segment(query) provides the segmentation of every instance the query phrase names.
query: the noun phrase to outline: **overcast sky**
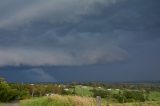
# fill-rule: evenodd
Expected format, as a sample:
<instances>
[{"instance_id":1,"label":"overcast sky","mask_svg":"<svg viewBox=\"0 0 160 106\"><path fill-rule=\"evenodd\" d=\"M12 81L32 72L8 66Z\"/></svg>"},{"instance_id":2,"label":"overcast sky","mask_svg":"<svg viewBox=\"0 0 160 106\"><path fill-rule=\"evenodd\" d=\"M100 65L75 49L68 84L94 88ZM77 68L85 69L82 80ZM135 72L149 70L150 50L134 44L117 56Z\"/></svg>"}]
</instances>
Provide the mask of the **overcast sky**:
<instances>
[{"instance_id":1,"label":"overcast sky","mask_svg":"<svg viewBox=\"0 0 160 106\"><path fill-rule=\"evenodd\" d=\"M55 82L64 81L62 82L71 81L131 81L154 80L160 80L160 5L160 0L2 0L0 2L0 76L4 77L9 81L41 81L51 81Z\"/></svg>"}]
</instances>

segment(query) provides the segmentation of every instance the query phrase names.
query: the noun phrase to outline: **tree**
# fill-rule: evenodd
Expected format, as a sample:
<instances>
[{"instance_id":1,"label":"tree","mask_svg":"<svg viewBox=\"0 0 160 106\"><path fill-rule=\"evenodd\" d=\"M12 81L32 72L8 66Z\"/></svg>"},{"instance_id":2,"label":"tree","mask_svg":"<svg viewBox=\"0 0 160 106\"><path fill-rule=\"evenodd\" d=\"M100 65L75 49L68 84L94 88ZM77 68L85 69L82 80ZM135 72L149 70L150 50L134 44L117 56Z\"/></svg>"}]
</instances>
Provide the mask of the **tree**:
<instances>
[{"instance_id":1,"label":"tree","mask_svg":"<svg viewBox=\"0 0 160 106\"><path fill-rule=\"evenodd\" d=\"M11 88L6 81L2 78L0 78L0 102L6 102L11 101L17 99L18 95L17 90L11 89Z\"/></svg>"}]
</instances>

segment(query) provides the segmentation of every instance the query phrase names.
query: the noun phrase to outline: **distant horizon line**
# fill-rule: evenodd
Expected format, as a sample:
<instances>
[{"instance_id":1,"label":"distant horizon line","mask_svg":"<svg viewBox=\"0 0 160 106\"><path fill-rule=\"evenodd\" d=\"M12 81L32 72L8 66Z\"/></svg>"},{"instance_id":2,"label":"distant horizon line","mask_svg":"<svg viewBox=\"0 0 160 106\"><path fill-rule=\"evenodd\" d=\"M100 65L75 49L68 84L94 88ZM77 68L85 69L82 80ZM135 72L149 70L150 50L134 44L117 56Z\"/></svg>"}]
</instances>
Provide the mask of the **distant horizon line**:
<instances>
[{"instance_id":1,"label":"distant horizon line","mask_svg":"<svg viewBox=\"0 0 160 106\"><path fill-rule=\"evenodd\" d=\"M154 84L160 83L160 80L150 80L146 81L148 80L136 81L59 81L53 82L55 81L51 82L53 81L43 81L45 82L41 81L21 81L23 82L17 81L7 81L6 79L7 82L12 83L17 83L32 84L67 84L78 83L76 84L80 83L78 84L82 83L81 84L91 83L95 83L110 84L148 84L153 83L151 84L156 83Z\"/></svg>"}]
</instances>

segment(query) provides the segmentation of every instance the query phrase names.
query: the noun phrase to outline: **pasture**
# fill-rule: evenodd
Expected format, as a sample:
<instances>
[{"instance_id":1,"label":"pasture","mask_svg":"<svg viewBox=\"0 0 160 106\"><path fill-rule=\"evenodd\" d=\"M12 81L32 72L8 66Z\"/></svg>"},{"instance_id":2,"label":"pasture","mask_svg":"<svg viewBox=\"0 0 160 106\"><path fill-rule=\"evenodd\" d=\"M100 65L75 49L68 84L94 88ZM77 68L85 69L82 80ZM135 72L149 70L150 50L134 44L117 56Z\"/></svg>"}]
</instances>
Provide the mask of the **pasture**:
<instances>
[{"instance_id":1,"label":"pasture","mask_svg":"<svg viewBox=\"0 0 160 106\"><path fill-rule=\"evenodd\" d=\"M32 99L23 100L20 102L20 106L97 106L97 103L96 98L93 97L93 93L92 91L93 89L102 90L107 90L107 89L99 87L95 88L88 86L77 85L73 88L70 88L67 90L71 91L75 90L76 96L72 95L57 95L57 94L53 96L49 97L32 98ZM121 103L117 103L119 102L112 99L114 98L110 98L110 100L107 100L107 98L102 98L101 101L101 106L135 106L160 106L160 92L152 91L148 94L149 97L148 101L143 102L139 102ZM110 89L109 91L112 95L120 93L118 92L124 90Z\"/></svg>"},{"instance_id":2,"label":"pasture","mask_svg":"<svg viewBox=\"0 0 160 106\"><path fill-rule=\"evenodd\" d=\"M81 96L92 97L93 95L92 89L93 90L94 89L99 90L108 90L106 89L102 87L96 87L94 88L90 86L88 86L76 85L75 88L75 91L76 95ZM118 94L119 92L120 91L115 89L111 89L109 90L108 91L112 94ZM74 89L74 88L71 88L68 90L73 91Z\"/></svg>"},{"instance_id":3,"label":"pasture","mask_svg":"<svg viewBox=\"0 0 160 106\"><path fill-rule=\"evenodd\" d=\"M97 106L96 101L96 99L91 97L87 97L73 96L64 96L56 95L52 97L51 97L34 98L34 99L23 100L20 102L20 106ZM109 103L108 106L160 106L160 101L149 101L147 102L142 102L126 103ZM103 101L102 102L102 106L107 106L107 102Z\"/></svg>"},{"instance_id":4,"label":"pasture","mask_svg":"<svg viewBox=\"0 0 160 106\"><path fill-rule=\"evenodd\" d=\"M149 93L149 100L152 101L160 101L160 92L153 91Z\"/></svg>"}]
</instances>

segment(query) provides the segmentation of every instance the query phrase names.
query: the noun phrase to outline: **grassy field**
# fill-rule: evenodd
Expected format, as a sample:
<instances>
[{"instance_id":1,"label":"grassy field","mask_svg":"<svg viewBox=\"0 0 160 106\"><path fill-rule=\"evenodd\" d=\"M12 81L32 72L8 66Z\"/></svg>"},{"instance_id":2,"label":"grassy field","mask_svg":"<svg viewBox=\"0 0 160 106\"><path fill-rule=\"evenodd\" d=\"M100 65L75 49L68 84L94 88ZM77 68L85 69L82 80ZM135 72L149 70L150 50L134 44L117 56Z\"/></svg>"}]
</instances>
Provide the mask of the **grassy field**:
<instances>
[{"instance_id":1,"label":"grassy field","mask_svg":"<svg viewBox=\"0 0 160 106\"><path fill-rule=\"evenodd\" d=\"M36 99L23 100L20 102L20 106L95 106L96 102L95 99L87 97L71 96L64 96L56 95L52 97L34 98Z\"/></svg>"},{"instance_id":2,"label":"grassy field","mask_svg":"<svg viewBox=\"0 0 160 106\"><path fill-rule=\"evenodd\" d=\"M84 86L75 86L75 90L77 95L81 96L85 96L89 97L93 95L93 94L90 90L94 89L92 87Z\"/></svg>"},{"instance_id":3,"label":"grassy field","mask_svg":"<svg viewBox=\"0 0 160 106\"><path fill-rule=\"evenodd\" d=\"M52 97L51 97L34 98L34 99L23 100L20 102L20 106L96 106L96 100L93 98L87 97L71 96L64 96L56 95ZM110 103L109 106L160 106L160 101L152 101L150 102L146 102L124 103L125 104L117 103ZM107 106L107 103L106 102L102 102L102 106Z\"/></svg>"},{"instance_id":4,"label":"grassy field","mask_svg":"<svg viewBox=\"0 0 160 106\"><path fill-rule=\"evenodd\" d=\"M154 92L150 92L149 96L149 100L154 101L160 101L160 92L152 91Z\"/></svg>"},{"instance_id":5,"label":"grassy field","mask_svg":"<svg viewBox=\"0 0 160 106\"><path fill-rule=\"evenodd\" d=\"M75 86L75 89L76 95L81 96L85 96L89 97L93 96L93 92L90 90L93 90L93 87L88 86L84 86L79 85ZM112 89L110 92L113 94L118 94L119 91ZM95 88L101 90L106 90L103 88ZM73 88L69 89L73 91Z\"/></svg>"},{"instance_id":6,"label":"grassy field","mask_svg":"<svg viewBox=\"0 0 160 106\"><path fill-rule=\"evenodd\" d=\"M56 95L52 97L46 97L30 99L26 100L22 100L20 103L20 106L96 106L96 99L91 97L94 94L90 91L94 88L87 86L82 86L78 85L76 86L75 87L75 91L78 96L72 96L70 95L66 96ZM160 106L160 92L150 92L149 97L149 101L145 102L141 102L127 103L115 103L110 101L109 106ZM102 99L102 106L107 106L107 104L106 99ZM109 91L114 94L118 93L118 91L113 89ZM99 89L105 89L103 88L96 88ZM69 90L73 90L72 88Z\"/></svg>"},{"instance_id":7,"label":"grassy field","mask_svg":"<svg viewBox=\"0 0 160 106\"><path fill-rule=\"evenodd\" d=\"M20 106L97 106L96 102L97 103L95 98L93 98L93 92L91 91L92 89L93 91L93 87L87 86L76 85L75 88L69 88L69 91L71 91L75 90L75 92L77 96L73 96L73 94L70 94L65 96L59 95L55 95L51 97L42 97L29 99L20 101ZM106 98L102 98L102 105L100 106L160 106L160 92L156 91L150 91L150 93L148 95L149 100L145 102L141 102L123 103L118 103L117 99L111 98L108 100ZM108 90L111 94L111 95L115 94L119 94L119 91L122 91L123 93L123 90L109 89L111 90ZM105 90L107 89L99 87L94 88L94 89ZM106 104L108 104L107 101L109 101L109 105ZM1 104L0 102L0 106L4 106ZM147 95L147 94L148 93L144 94Z\"/></svg>"}]
</instances>

